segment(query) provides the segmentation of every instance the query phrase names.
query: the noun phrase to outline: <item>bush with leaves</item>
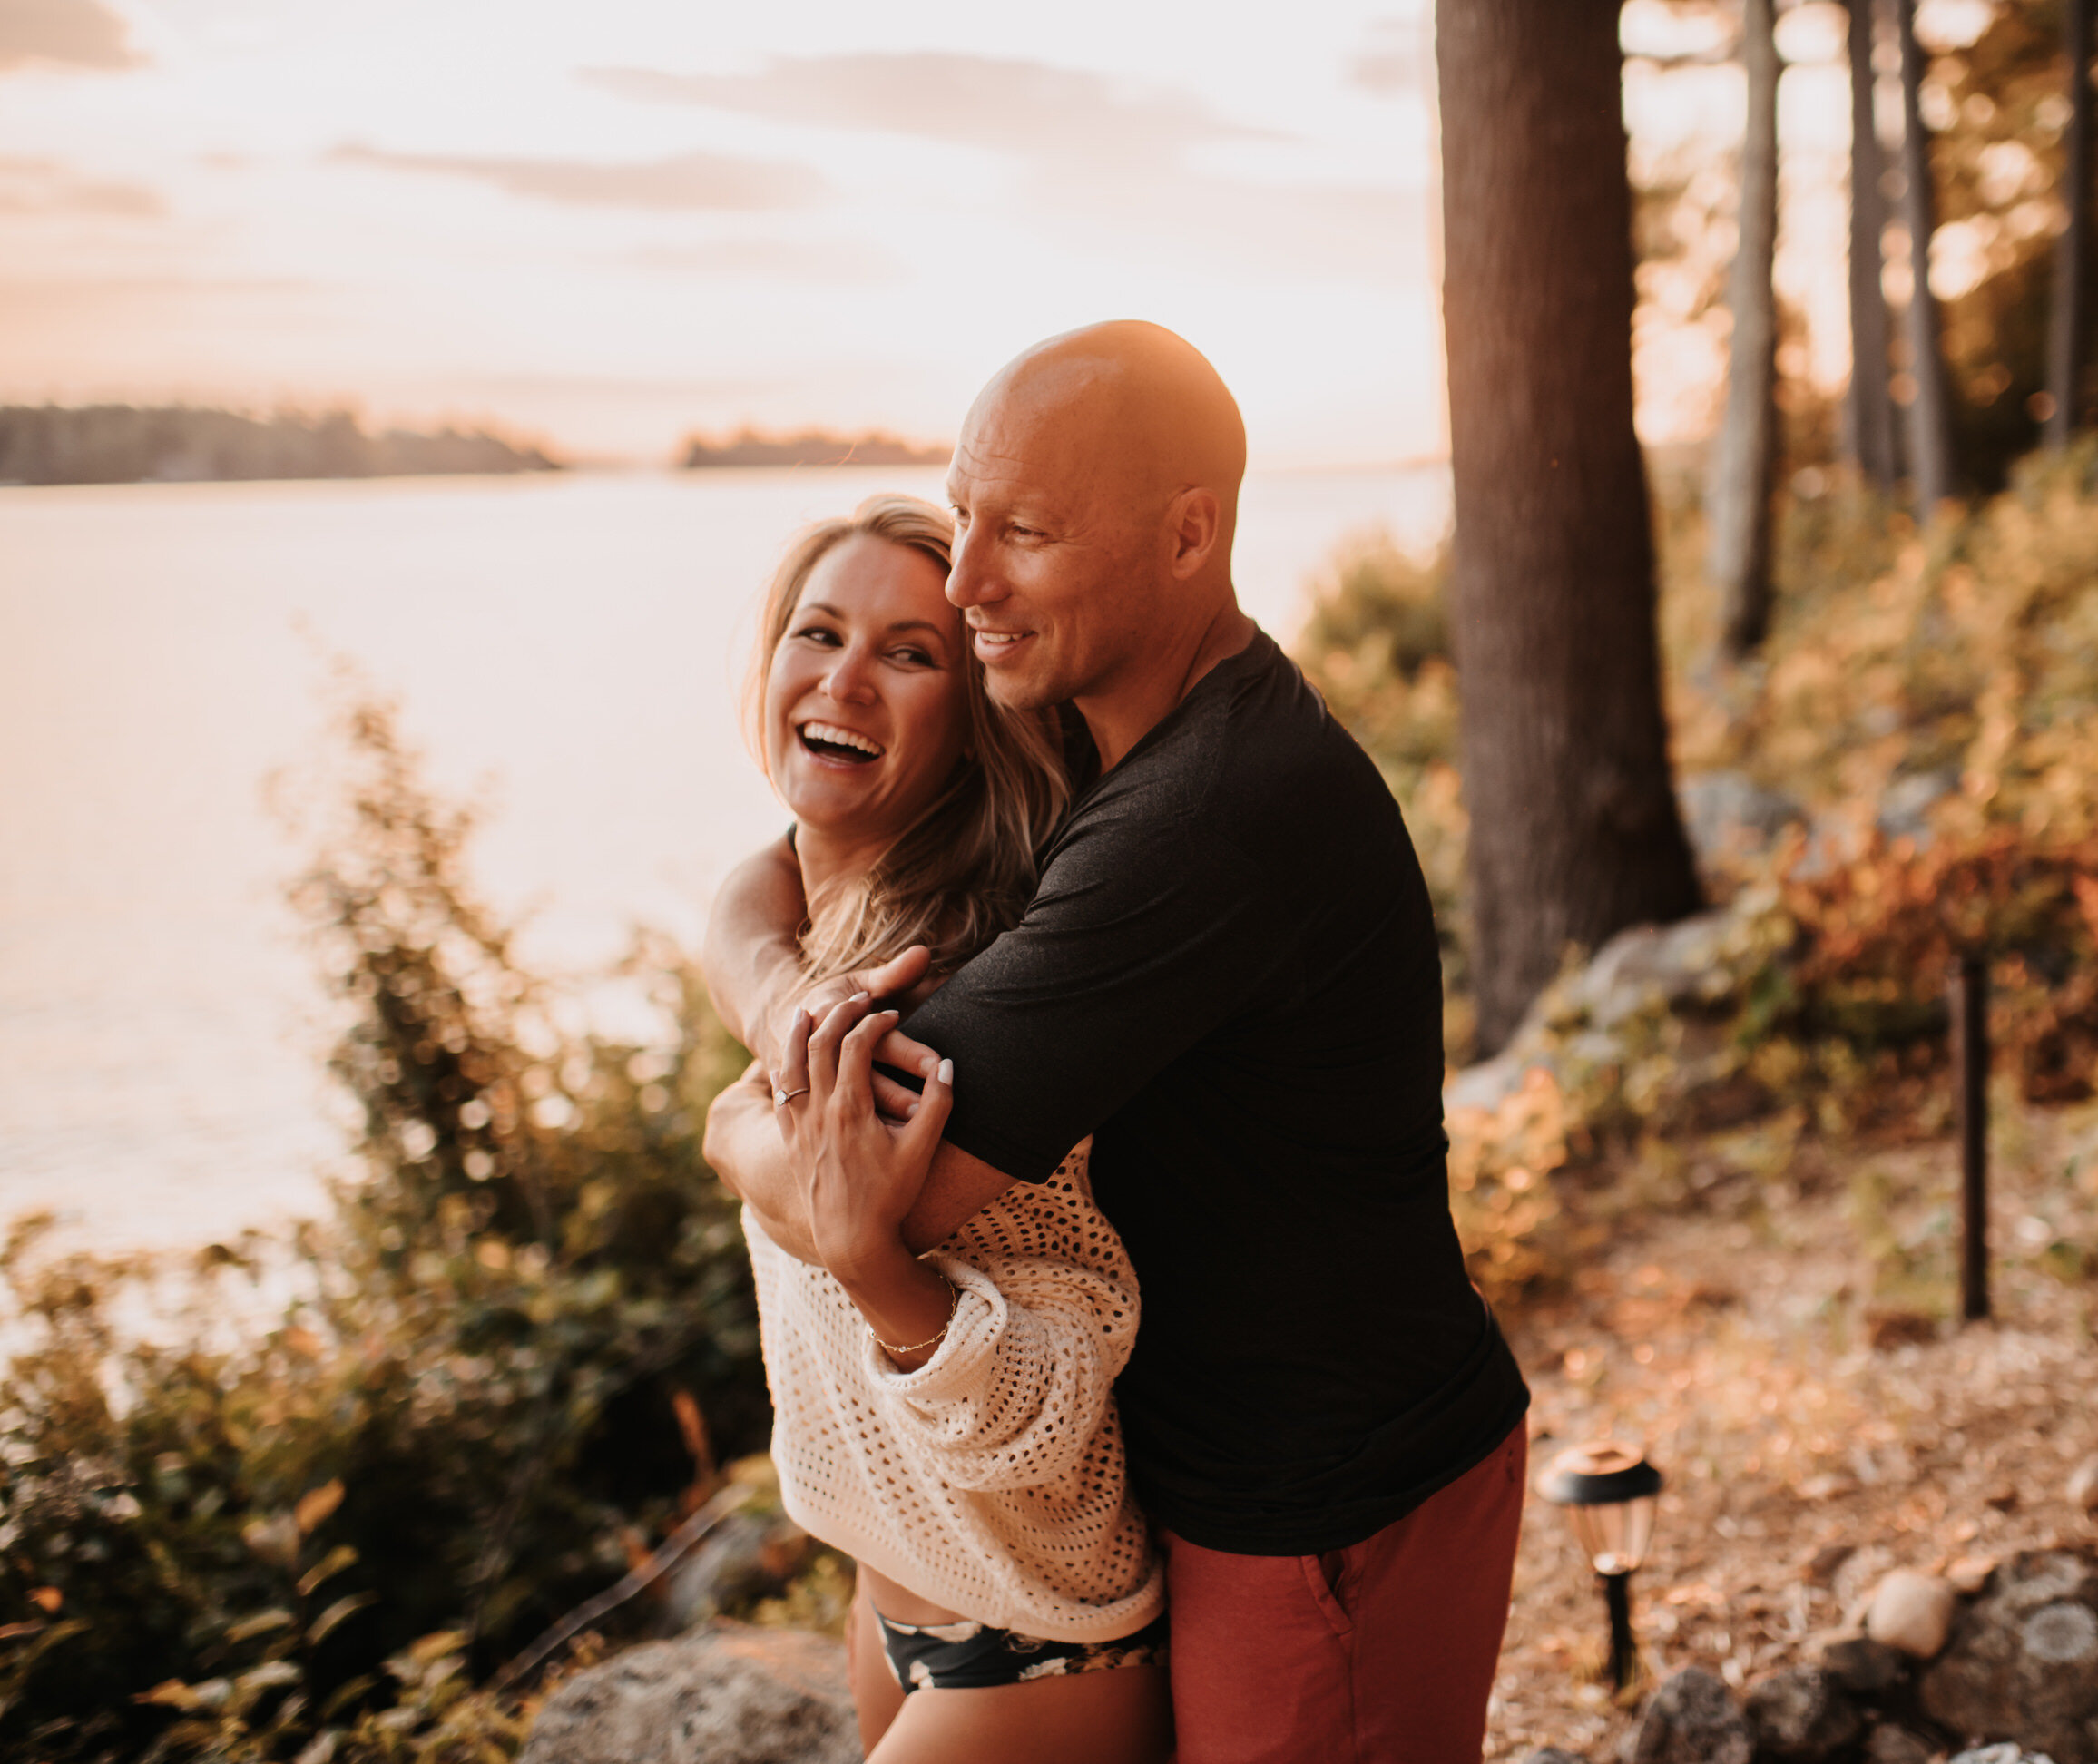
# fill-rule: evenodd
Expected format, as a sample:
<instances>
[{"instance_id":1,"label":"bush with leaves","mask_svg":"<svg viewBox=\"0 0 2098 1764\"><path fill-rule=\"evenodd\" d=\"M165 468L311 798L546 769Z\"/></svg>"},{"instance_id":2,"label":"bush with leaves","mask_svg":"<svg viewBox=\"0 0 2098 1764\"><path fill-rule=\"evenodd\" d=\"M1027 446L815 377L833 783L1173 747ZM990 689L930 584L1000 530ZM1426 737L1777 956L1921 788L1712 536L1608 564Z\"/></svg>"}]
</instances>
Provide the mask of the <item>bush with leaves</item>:
<instances>
[{"instance_id":1,"label":"bush with leaves","mask_svg":"<svg viewBox=\"0 0 2098 1764\"><path fill-rule=\"evenodd\" d=\"M1942 518L1926 533L1841 475L1820 494L1788 498L1779 529L1777 623L1760 655L1739 670L1712 664L1712 596L1701 578L1702 523L1682 481L1666 477L1657 515L1672 750L1682 771L1735 769L1801 802L1815 832L1710 879L1735 913L1705 996L1686 1010L1646 1009L1598 1035L1570 982L1585 952L1569 951L1568 979L1537 1006L1564 1121L1562 1168L1597 1164L1761 1115L1813 1121L1824 1133L1936 1132L1946 1124L1946 975L1957 953L1980 950L1993 962L1992 1039L2028 1099L2061 1102L2089 1093L2098 1064L2098 442L2085 440L2062 456L2024 461L2005 493ZM1434 889L1445 945L1446 1044L1455 1060L1466 1054L1465 813L1455 763L1457 693L1438 616L1447 554L1407 561L1386 543L1356 541L1337 558L1297 649L1309 676L1383 768L1403 806ZM1531 1184L1546 1171L1518 1145L1524 1103L1510 1099L1511 1121L1452 1115L1454 1194L1476 1277L1508 1295L1550 1272L1556 1224ZM1923 838L1880 831L1877 817L1894 792L1940 793Z\"/></svg>"},{"instance_id":2,"label":"bush with leaves","mask_svg":"<svg viewBox=\"0 0 2098 1764\"><path fill-rule=\"evenodd\" d=\"M469 818L431 799L383 706L348 713L347 815L299 891L348 1019L332 1065L360 1107L362 1178L337 1190L333 1217L279 1240L252 1238L198 1258L189 1303L143 1328L130 1319L173 1270L145 1259L45 1254L37 1222L16 1229L0 1263L27 1338L0 1377L0 1612L25 1614L0 1626L0 1753L19 1758L445 1759L500 1755L522 1732L516 1708L470 1690L554 1619L621 1575L711 1486L715 1457L761 1449L769 1426L752 1298L734 1205L699 1156L704 1109L740 1060L675 952L646 947L634 967L655 981L672 1040L648 1049L563 1028L554 999L517 965L510 934L475 899L462 865ZM223 1320L289 1287L274 1322L234 1331Z\"/></svg>"}]
</instances>

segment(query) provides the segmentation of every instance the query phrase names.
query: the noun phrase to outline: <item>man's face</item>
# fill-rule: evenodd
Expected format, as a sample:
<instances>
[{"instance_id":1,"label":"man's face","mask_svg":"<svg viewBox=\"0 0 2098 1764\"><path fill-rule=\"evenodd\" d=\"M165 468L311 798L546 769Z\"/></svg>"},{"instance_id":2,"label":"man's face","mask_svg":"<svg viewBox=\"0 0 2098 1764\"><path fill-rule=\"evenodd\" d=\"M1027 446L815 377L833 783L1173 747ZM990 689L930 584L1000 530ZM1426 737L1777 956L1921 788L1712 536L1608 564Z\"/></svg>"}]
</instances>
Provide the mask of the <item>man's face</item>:
<instances>
[{"instance_id":1,"label":"man's face","mask_svg":"<svg viewBox=\"0 0 2098 1764\"><path fill-rule=\"evenodd\" d=\"M1162 548L1163 505L1142 473L1115 456L1114 438L1066 399L1031 396L1025 386L987 392L964 426L946 484L958 524L946 597L963 612L993 700L1014 709L1029 710L1099 695L1132 666L1141 668Z\"/></svg>"}]
</instances>

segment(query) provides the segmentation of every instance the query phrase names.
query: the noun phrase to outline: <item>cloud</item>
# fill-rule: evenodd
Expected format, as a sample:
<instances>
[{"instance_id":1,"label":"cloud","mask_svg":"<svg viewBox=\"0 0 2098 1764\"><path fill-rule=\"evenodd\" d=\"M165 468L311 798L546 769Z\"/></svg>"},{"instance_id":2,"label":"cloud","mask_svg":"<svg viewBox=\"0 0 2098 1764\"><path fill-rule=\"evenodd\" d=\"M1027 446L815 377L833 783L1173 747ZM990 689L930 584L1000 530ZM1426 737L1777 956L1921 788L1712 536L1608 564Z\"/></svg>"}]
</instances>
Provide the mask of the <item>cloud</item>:
<instances>
[{"instance_id":1,"label":"cloud","mask_svg":"<svg viewBox=\"0 0 2098 1764\"><path fill-rule=\"evenodd\" d=\"M623 260L636 267L668 273L757 277L858 285L901 280L908 269L900 255L856 239L819 242L759 240L724 240L711 242L644 247L625 254Z\"/></svg>"},{"instance_id":2,"label":"cloud","mask_svg":"<svg viewBox=\"0 0 2098 1764\"><path fill-rule=\"evenodd\" d=\"M166 213L166 204L160 192L144 185L101 181L77 175L52 160L0 155L0 214L95 214L152 219Z\"/></svg>"},{"instance_id":3,"label":"cloud","mask_svg":"<svg viewBox=\"0 0 2098 1764\"><path fill-rule=\"evenodd\" d=\"M1433 90L1436 75L1432 41L1423 20L1387 18L1371 24L1368 44L1348 60L1346 69L1350 83L1377 95Z\"/></svg>"},{"instance_id":4,"label":"cloud","mask_svg":"<svg viewBox=\"0 0 2098 1764\"><path fill-rule=\"evenodd\" d=\"M120 15L98 0L0 0L0 72L36 63L113 72L144 64L145 58L130 48L128 25Z\"/></svg>"},{"instance_id":5,"label":"cloud","mask_svg":"<svg viewBox=\"0 0 2098 1764\"><path fill-rule=\"evenodd\" d=\"M806 206L828 188L812 168L788 162L758 161L699 152L638 163L392 152L353 142L332 150L329 160L407 172L462 177L494 185L510 194L578 206L628 208L659 211L768 211Z\"/></svg>"},{"instance_id":6,"label":"cloud","mask_svg":"<svg viewBox=\"0 0 2098 1764\"><path fill-rule=\"evenodd\" d=\"M1172 157L1189 146L1217 142L1285 139L1272 132L1230 122L1188 95L1030 61L940 53L908 53L778 58L753 74L678 74L623 68L585 70L583 79L601 89L640 100L723 109L788 122L879 131L1040 158L1155 161Z\"/></svg>"},{"instance_id":7,"label":"cloud","mask_svg":"<svg viewBox=\"0 0 2098 1764\"><path fill-rule=\"evenodd\" d=\"M1254 180L1202 166L1198 150L1298 145L1297 137L1221 116L1192 95L1031 61L917 52L775 58L750 74L676 74L632 68L587 70L583 77L597 88L633 99L731 111L784 123L888 132L1003 153L1019 164L1028 225L1063 247L1087 248L1111 238L1118 253L1229 263L1237 270L1290 276L1335 274L1387 280L1407 275L1409 241L1426 239L1419 192L1388 186Z\"/></svg>"}]
</instances>

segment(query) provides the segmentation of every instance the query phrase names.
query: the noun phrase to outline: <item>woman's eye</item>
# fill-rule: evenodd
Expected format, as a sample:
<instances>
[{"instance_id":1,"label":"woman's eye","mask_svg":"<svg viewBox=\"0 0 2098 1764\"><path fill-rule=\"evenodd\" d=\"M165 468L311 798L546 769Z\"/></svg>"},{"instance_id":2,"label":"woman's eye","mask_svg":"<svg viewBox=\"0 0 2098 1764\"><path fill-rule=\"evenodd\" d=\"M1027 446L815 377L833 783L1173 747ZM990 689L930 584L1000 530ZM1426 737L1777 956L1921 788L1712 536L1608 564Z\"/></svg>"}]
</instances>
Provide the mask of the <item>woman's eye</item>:
<instances>
[{"instance_id":1,"label":"woman's eye","mask_svg":"<svg viewBox=\"0 0 2098 1764\"><path fill-rule=\"evenodd\" d=\"M835 646L838 640L835 632L823 626L803 627L792 634L798 639L803 639Z\"/></svg>"}]
</instances>

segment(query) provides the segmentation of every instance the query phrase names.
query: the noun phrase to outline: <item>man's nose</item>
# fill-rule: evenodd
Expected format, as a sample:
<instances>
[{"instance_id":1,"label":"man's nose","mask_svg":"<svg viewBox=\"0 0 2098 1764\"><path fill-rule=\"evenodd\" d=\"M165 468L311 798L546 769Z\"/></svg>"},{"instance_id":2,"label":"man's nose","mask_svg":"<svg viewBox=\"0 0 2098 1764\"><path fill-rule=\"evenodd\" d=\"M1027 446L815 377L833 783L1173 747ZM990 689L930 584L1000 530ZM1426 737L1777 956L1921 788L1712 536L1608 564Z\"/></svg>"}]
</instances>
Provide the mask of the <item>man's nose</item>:
<instances>
[{"instance_id":1,"label":"man's nose","mask_svg":"<svg viewBox=\"0 0 2098 1764\"><path fill-rule=\"evenodd\" d=\"M952 562L946 592L950 604L962 609L1003 599L1005 592L988 565L987 546L975 536L978 529L971 527L959 534L952 554Z\"/></svg>"}]
</instances>

